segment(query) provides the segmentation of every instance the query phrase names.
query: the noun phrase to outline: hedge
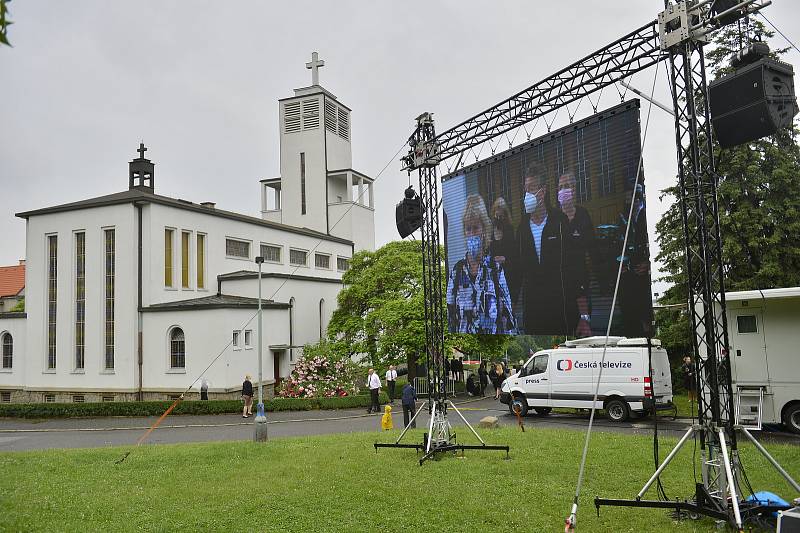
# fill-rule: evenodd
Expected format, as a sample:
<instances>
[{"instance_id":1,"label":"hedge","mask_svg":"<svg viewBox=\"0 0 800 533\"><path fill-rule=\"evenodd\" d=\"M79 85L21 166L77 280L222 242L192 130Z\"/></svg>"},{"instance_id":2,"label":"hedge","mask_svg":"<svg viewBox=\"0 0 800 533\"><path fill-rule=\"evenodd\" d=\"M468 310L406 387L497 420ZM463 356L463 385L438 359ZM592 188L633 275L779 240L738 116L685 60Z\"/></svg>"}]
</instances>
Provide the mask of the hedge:
<instances>
[{"instance_id":1,"label":"hedge","mask_svg":"<svg viewBox=\"0 0 800 533\"><path fill-rule=\"evenodd\" d=\"M120 416L160 416L173 403L169 401L153 401L141 402L132 401L126 402L74 403L0 404L0 417L25 418L74 418ZM352 396L325 398L275 398L265 402L266 412L287 411L304 411L326 409L339 409L362 408L369 406L370 400L369 396L358 395ZM240 400L187 400L179 403L173 410L171 414L202 415L233 413L241 413L243 404ZM380 400L382 404L388 402L388 396L382 391Z\"/></svg>"}]
</instances>

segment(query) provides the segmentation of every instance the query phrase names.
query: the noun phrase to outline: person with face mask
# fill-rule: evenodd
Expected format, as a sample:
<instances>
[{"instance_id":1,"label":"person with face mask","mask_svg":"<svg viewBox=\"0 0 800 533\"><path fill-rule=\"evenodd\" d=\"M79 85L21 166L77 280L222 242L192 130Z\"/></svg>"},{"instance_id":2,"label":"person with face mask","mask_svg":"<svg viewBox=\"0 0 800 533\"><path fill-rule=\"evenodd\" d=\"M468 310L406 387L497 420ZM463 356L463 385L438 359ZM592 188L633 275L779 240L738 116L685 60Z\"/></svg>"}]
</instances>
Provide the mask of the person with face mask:
<instances>
[{"instance_id":1,"label":"person with face mask","mask_svg":"<svg viewBox=\"0 0 800 533\"><path fill-rule=\"evenodd\" d=\"M491 242L489 248L489 252L493 259L503 267L510 291L512 306L518 297L518 286L516 278L516 243L510 211L506 201L503 197L499 197L493 202L491 211L493 227Z\"/></svg>"},{"instance_id":2,"label":"person with face mask","mask_svg":"<svg viewBox=\"0 0 800 533\"><path fill-rule=\"evenodd\" d=\"M516 326L511 306L511 300L503 266L488 253L493 229L483 200L478 194L471 194L467 199L462 219L466 248L465 257L455 263L449 275L446 296L449 332L460 333L515 334Z\"/></svg>"},{"instance_id":3,"label":"person with face mask","mask_svg":"<svg viewBox=\"0 0 800 533\"><path fill-rule=\"evenodd\" d=\"M573 272L565 267L571 244L568 218L558 209L550 206L547 175L543 166L536 161L526 166L523 176L523 194L522 201L525 213L517 232L518 271L521 287L524 334L573 335L579 320L576 290L576 284L572 278Z\"/></svg>"},{"instance_id":4,"label":"person with face mask","mask_svg":"<svg viewBox=\"0 0 800 533\"><path fill-rule=\"evenodd\" d=\"M596 254L594 226L587 210L583 206L578 205L577 192L577 180L572 172L566 171L559 177L557 198L560 209L566 216L568 220L568 237L571 243L566 259L566 267L570 272L569 276L575 283L576 304L578 308L579 318L574 335L581 337L591 336L590 283L590 271L589 264Z\"/></svg>"}]
</instances>

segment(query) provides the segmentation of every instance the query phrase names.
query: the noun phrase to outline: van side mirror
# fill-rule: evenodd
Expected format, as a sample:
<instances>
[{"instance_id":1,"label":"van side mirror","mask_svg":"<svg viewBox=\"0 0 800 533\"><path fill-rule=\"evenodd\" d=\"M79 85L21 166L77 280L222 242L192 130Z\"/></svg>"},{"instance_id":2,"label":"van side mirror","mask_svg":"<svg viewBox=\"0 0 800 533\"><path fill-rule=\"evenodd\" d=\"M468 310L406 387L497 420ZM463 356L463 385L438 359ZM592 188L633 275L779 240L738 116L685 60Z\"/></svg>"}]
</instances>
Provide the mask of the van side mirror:
<instances>
[{"instance_id":1,"label":"van side mirror","mask_svg":"<svg viewBox=\"0 0 800 533\"><path fill-rule=\"evenodd\" d=\"M527 376L525 367L521 367L518 373L518 377L524 377L526 374Z\"/></svg>"}]
</instances>

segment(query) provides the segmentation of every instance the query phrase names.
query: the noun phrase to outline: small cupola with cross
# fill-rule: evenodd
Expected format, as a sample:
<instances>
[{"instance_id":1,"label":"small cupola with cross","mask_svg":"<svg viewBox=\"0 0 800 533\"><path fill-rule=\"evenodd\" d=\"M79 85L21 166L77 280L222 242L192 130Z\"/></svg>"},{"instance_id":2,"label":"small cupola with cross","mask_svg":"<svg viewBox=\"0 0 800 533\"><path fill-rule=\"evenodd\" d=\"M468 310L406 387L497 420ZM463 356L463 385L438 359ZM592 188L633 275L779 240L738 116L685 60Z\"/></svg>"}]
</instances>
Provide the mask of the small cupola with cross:
<instances>
[{"instance_id":1,"label":"small cupola with cross","mask_svg":"<svg viewBox=\"0 0 800 533\"><path fill-rule=\"evenodd\" d=\"M140 143L139 151L139 157L129 162L129 190L136 189L154 193L154 164L143 156L147 150L143 143Z\"/></svg>"}]
</instances>

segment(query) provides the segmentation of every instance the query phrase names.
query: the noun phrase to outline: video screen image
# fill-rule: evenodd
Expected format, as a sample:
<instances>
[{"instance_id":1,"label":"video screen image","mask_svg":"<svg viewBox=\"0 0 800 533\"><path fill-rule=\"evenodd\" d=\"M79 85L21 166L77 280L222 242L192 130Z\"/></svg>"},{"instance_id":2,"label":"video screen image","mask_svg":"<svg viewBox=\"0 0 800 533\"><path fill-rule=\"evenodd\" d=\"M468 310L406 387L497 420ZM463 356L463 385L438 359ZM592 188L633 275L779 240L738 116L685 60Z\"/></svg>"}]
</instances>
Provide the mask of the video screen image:
<instances>
[{"instance_id":1,"label":"video screen image","mask_svg":"<svg viewBox=\"0 0 800 533\"><path fill-rule=\"evenodd\" d=\"M646 218L646 190L643 170L636 181L641 146L639 100L632 100L443 177L443 213L448 279L446 293L449 332L496 334L559 335L578 337L605 335L610 317L615 283L620 262L623 268L610 334L631 337L650 336L652 323L651 274ZM622 249L630 212L631 221L627 245Z\"/></svg>"}]
</instances>

